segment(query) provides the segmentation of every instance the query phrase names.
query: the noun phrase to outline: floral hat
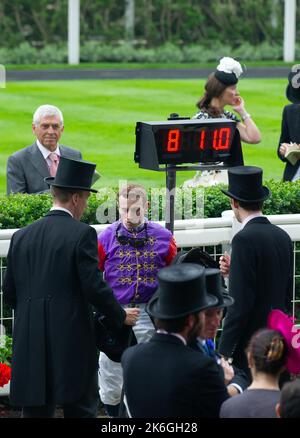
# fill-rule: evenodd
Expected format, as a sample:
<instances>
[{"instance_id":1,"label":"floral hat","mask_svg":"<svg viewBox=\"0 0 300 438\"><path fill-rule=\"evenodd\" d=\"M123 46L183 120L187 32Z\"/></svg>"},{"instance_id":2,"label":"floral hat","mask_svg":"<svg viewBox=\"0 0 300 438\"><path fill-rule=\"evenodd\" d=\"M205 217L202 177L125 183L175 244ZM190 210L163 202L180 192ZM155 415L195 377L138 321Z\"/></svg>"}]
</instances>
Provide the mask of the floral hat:
<instances>
[{"instance_id":1,"label":"floral hat","mask_svg":"<svg viewBox=\"0 0 300 438\"><path fill-rule=\"evenodd\" d=\"M243 71L242 67L240 63L234 59L230 57L223 57L220 61L216 71L215 76L219 81L228 86L236 84Z\"/></svg>"},{"instance_id":2,"label":"floral hat","mask_svg":"<svg viewBox=\"0 0 300 438\"><path fill-rule=\"evenodd\" d=\"M296 328L294 324L294 318L290 317L286 314L280 310L276 309L272 310L268 316L267 327L270 329L276 330L281 333L287 345L288 349L288 356L286 366L287 371L293 374L300 374L300 328Z\"/></svg>"}]
</instances>

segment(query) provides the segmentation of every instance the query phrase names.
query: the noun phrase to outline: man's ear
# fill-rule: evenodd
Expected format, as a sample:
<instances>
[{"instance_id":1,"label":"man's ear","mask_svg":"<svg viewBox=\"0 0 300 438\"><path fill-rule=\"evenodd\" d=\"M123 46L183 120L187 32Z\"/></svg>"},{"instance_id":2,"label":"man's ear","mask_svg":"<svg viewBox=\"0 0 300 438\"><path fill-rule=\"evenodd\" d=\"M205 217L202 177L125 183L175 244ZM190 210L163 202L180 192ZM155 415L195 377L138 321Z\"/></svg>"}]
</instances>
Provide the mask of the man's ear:
<instances>
[{"instance_id":1,"label":"man's ear","mask_svg":"<svg viewBox=\"0 0 300 438\"><path fill-rule=\"evenodd\" d=\"M32 130L33 134L35 134L35 130L36 128L35 124L32 123Z\"/></svg>"},{"instance_id":2,"label":"man's ear","mask_svg":"<svg viewBox=\"0 0 300 438\"><path fill-rule=\"evenodd\" d=\"M77 205L78 201L79 193L76 192L72 194L72 201L74 205Z\"/></svg>"},{"instance_id":3,"label":"man's ear","mask_svg":"<svg viewBox=\"0 0 300 438\"><path fill-rule=\"evenodd\" d=\"M237 209L239 206L239 202L237 200L233 199L232 200L232 204L235 209Z\"/></svg>"},{"instance_id":4,"label":"man's ear","mask_svg":"<svg viewBox=\"0 0 300 438\"><path fill-rule=\"evenodd\" d=\"M253 358L251 352L248 351L247 354L247 358L249 367L253 367L254 361L253 363Z\"/></svg>"}]
</instances>

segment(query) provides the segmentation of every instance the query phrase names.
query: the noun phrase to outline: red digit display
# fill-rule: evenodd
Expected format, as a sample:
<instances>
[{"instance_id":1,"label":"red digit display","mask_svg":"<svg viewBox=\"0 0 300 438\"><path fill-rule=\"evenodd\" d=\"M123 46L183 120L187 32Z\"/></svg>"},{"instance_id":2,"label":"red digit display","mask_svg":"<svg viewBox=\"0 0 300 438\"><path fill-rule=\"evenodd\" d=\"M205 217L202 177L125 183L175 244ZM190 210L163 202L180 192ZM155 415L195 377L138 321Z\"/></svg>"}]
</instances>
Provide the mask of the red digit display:
<instances>
[{"instance_id":1,"label":"red digit display","mask_svg":"<svg viewBox=\"0 0 300 438\"><path fill-rule=\"evenodd\" d=\"M213 135L213 149L216 150L225 150L229 148L230 138L230 128L225 127L227 128L223 128L214 130Z\"/></svg>"},{"instance_id":2,"label":"red digit display","mask_svg":"<svg viewBox=\"0 0 300 438\"><path fill-rule=\"evenodd\" d=\"M169 130L168 132L167 151L168 152L178 152L180 148L180 130L178 129L174 130Z\"/></svg>"},{"instance_id":3,"label":"red digit display","mask_svg":"<svg viewBox=\"0 0 300 438\"><path fill-rule=\"evenodd\" d=\"M204 150L205 148L205 141L206 131L204 130L202 130L200 134L200 142L199 146L201 150Z\"/></svg>"}]
</instances>

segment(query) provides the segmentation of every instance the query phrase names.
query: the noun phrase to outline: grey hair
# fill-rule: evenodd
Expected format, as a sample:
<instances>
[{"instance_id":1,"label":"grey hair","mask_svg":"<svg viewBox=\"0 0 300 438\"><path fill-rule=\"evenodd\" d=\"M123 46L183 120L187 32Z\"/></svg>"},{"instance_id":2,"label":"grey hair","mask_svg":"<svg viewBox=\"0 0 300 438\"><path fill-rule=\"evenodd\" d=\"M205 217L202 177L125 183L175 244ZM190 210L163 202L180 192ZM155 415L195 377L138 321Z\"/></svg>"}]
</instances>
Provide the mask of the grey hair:
<instances>
[{"instance_id":1,"label":"grey hair","mask_svg":"<svg viewBox=\"0 0 300 438\"><path fill-rule=\"evenodd\" d=\"M33 116L33 123L36 127L38 125L42 117L51 116L55 116L59 117L62 127L64 123L63 118L62 112L56 106L50 105L46 104L48 105L42 105L38 107Z\"/></svg>"}]
</instances>

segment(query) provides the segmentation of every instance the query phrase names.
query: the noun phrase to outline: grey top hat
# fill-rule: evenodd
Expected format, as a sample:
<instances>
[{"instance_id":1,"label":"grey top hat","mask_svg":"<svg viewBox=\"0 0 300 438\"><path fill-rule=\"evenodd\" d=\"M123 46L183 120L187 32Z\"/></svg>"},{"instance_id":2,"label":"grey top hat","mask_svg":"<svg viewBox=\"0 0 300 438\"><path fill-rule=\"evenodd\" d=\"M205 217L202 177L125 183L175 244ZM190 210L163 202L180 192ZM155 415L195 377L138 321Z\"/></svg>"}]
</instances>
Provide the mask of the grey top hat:
<instances>
[{"instance_id":1,"label":"grey top hat","mask_svg":"<svg viewBox=\"0 0 300 438\"><path fill-rule=\"evenodd\" d=\"M97 193L97 190L90 188L94 182L96 164L81 160L77 160L71 159L64 157L60 157L59 163L55 177L48 177L44 178L45 182L50 186L68 189L75 189L88 191Z\"/></svg>"},{"instance_id":2,"label":"grey top hat","mask_svg":"<svg viewBox=\"0 0 300 438\"><path fill-rule=\"evenodd\" d=\"M158 289L156 293L149 302L146 307L147 312L153 317L160 319L173 319L185 316L213 306L217 304L218 300L215 296L207 294L206 289L204 272L204 268L195 264L190 263L184 264L174 265L161 269L158 274Z\"/></svg>"},{"instance_id":3,"label":"grey top hat","mask_svg":"<svg viewBox=\"0 0 300 438\"><path fill-rule=\"evenodd\" d=\"M228 177L229 183L228 190L222 189L221 190L224 194L230 197L239 201L251 203L263 201L270 195L270 190L266 187L262 185L262 176L263 172L261 168L253 166L239 166L228 169Z\"/></svg>"},{"instance_id":4,"label":"grey top hat","mask_svg":"<svg viewBox=\"0 0 300 438\"><path fill-rule=\"evenodd\" d=\"M229 295L226 289L222 286L222 282L220 270L211 268L206 268L205 271L206 288L208 293L215 296L218 300L218 303L213 307L217 308L230 306L234 303L234 299Z\"/></svg>"}]
</instances>

